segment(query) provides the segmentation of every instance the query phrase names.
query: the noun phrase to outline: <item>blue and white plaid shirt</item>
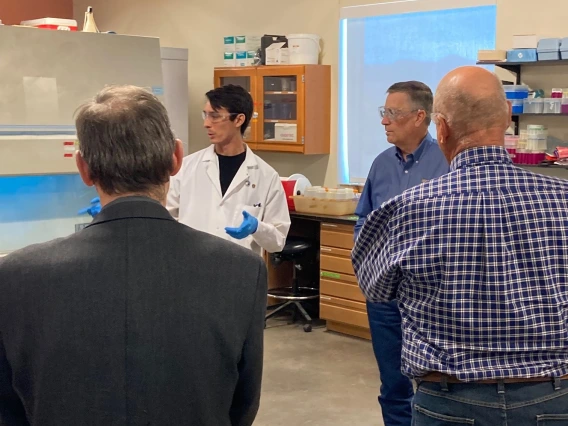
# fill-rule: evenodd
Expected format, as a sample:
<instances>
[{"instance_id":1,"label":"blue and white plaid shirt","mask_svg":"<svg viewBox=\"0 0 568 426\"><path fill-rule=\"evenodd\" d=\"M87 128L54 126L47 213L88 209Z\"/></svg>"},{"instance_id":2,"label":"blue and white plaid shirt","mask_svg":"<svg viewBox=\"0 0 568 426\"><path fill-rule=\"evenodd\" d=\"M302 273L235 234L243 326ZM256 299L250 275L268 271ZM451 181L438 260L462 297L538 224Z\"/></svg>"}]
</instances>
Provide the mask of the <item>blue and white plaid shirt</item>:
<instances>
[{"instance_id":1,"label":"blue and white plaid shirt","mask_svg":"<svg viewBox=\"0 0 568 426\"><path fill-rule=\"evenodd\" d=\"M450 173L404 192L370 214L362 229L352 253L353 263L361 289L369 301L385 301L398 298L402 316L403 340L402 367L407 376L416 377L432 372L442 372L466 381L502 378L568 375L568 181L539 175L514 166L505 148L491 146L469 149L458 154L451 163Z\"/></svg>"}]
</instances>

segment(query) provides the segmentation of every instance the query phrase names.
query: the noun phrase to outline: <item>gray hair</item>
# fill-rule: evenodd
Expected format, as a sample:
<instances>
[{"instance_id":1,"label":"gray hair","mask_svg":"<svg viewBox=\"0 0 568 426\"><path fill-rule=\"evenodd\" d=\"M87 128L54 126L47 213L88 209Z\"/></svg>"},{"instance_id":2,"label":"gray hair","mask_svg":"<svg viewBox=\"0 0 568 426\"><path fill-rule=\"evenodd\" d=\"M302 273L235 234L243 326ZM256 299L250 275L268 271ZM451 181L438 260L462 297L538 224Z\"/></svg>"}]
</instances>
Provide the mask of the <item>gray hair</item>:
<instances>
[{"instance_id":1,"label":"gray hair","mask_svg":"<svg viewBox=\"0 0 568 426\"><path fill-rule=\"evenodd\" d=\"M426 115L425 124L429 125L431 121L430 115L431 116L433 105L433 93L429 86L419 81L409 81L405 82L398 82L389 87L387 91L388 94L399 93L406 93L415 108L424 110Z\"/></svg>"},{"instance_id":2,"label":"gray hair","mask_svg":"<svg viewBox=\"0 0 568 426\"><path fill-rule=\"evenodd\" d=\"M156 97L143 88L132 86L109 86L100 91L95 97L78 108L75 121L81 154L89 168L90 177L106 194L121 194L130 193L145 194L164 190L160 187L169 181L172 165L172 158L175 148L175 139L165 107Z\"/></svg>"}]
</instances>

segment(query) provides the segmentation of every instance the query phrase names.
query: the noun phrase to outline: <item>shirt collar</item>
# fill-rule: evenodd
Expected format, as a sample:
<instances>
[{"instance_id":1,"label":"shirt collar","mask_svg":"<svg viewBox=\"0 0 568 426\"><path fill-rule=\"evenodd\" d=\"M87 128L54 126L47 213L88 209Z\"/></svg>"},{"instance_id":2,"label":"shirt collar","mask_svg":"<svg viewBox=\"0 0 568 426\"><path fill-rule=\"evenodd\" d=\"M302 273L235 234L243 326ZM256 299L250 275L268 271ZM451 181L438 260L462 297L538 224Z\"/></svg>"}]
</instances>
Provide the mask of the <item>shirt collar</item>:
<instances>
[{"instance_id":1,"label":"shirt collar","mask_svg":"<svg viewBox=\"0 0 568 426\"><path fill-rule=\"evenodd\" d=\"M412 155L412 159L415 161L418 161L428 145L434 141L432 137L429 132L428 132L417 148L413 153L408 155ZM404 161L404 156L403 158L402 154L397 146L396 151L396 155L399 160Z\"/></svg>"},{"instance_id":2,"label":"shirt collar","mask_svg":"<svg viewBox=\"0 0 568 426\"><path fill-rule=\"evenodd\" d=\"M513 164L509 154L503 146L484 146L480 147L476 147L467 149L457 154L451 162L450 167L450 172L464 167L468 167L483 164Z\"/></svg>"},{"instance_id":3,"label":"shirt collar","mask_svg":"<svg viewBox=\"0 0 568 426\"><path fill-rule=\"evenodd\" d=\"M166 208L157 201L148 197L142 196L125 196L117 199L104 206L100 213L96 215L91 223L87 227L95 226L104 223L122 219L143 218L175 221Z\"/></svg>"},{"instance_id":4,"label":"shirt collar","mask_svg":"<svg viewBox=\"0 0 568 426\"><path fill-rule=\"evenodd\" d=\"M201 161L204 162L213 162L218 164L218 157L215 151L213 143L207 148L206 148ZM249 167L254 168L258 166L258 163L256 159L256 155L252 151L246 144L246 154L244 164Z\"/></svg>"}]
</instances>

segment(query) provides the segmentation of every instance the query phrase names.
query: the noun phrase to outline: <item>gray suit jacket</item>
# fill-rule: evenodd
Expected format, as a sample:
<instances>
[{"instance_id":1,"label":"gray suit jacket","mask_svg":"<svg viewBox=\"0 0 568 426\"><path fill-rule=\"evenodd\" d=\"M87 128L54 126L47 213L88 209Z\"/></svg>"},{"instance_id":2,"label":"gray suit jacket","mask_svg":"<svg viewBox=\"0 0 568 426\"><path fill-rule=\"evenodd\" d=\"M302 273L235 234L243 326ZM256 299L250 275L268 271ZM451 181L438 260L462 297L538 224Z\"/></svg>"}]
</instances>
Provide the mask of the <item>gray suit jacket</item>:
<instances>
[{"instance_id":1,"label":"gray suit jacket","mask_svg":"<svg viewBox=\"0 0 568 426\"><path fill-rule=\"evenodd\" d=\"M127 197L108 204L87 228L67 238L29 247L9 255L0 261L0 425L192 425L215 426L252 424L259 405L263 350L263 332L267 285L266 268L259 256L237 245L192 229L176 222L160 204L144 197Z\"/></svg>"}]
</instances>

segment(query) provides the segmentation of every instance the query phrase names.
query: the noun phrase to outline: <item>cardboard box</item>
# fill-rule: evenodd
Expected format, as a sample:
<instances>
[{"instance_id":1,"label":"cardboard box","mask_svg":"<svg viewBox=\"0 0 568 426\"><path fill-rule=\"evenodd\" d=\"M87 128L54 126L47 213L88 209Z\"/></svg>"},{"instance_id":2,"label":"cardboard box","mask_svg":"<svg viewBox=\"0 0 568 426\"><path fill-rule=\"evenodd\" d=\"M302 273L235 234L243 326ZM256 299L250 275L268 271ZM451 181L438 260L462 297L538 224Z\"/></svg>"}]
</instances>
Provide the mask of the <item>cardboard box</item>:
<instances>
[{"instance_id":1,"label":"cardboard box","mask_svg":"<svg viewBox=\"0 0 568 426\"><path fill-rule=\"evenodd\" d=\"M275 135L274 140L277 141L293 142L297 142L297 124L281 123L275 123Z\"/></svg>"},{"instance_id":2,"label":"cardboard box","mask_svg":"<svg viewBox=\"0 0 568 426\"><path fill-rule=\"evenodd\" d=\"M247 54L247 62L248 66L250 66L254 65L254 61L256 53L256 51L248 51Z\"/></svg>"},{"instance_id":3,"label":"cardboard box","mask_svg":"<svg viewBox=\"0 0 568 426\"><path fill-rule=\"evenodd\" d=\"M236 51L255 51L260 48L261 44L261 36L254 36L247 35L243 36L235 36L235 47Z\"/></svg>"},{"instance_id":4,"label":"cardboard box","mask_svg":"<svg viewBox=\"0 0 568 426\"><path fill-rule=\"evenodd\" d=\"M518 35L513 35L512 49L536 49L538 44L538 39L537 35L533 34L522 34Z\"/></svg>"},{"instance_id":5,"label":"cardboard box","mask_svg":"<svg viewBox=\"0 0 568 426\"><path fill-rule=\"evenodd\" d=\"M235 53L235 66L239 67L243 67L248 66L247 56L247 52L245 51L238 51L236 52Z\"/></svg>"},{"instance_id":6,"label":"cardboard box","mask_svg":"<svg viewBox=\"0 0 568 426\"><path fill-rule=\"evenodd\" d=\"M235 43L235 37L233 36L225 36L224 39L224 51L227 52L235 52L236 48Z\"/></svg>"},{"instance_id":7,"label":"cardboard box","mask_svg":"<svg viewBox=\"0 0 568 426\"><path fill-rule=\"evenodd\" d=\"M224 55L224 66L229 67L234 67L236 62L235 59L235 53L233 52L225 52Z\"/></svg>"},{"instance_id":8,"label":"cardboard box","mask_svg":"<svg viewBox=\"0 0 568 426\"><path fill-rule=\"evenodd\" d=\"M281 65L284 64L290 64L289 49L287 48L280 48L280 52L279 59Z\"/></svg>"},{"instance_id":9,"label":"cardboard box","mask_svg":"<svg viewBox=\"0 0 568 426\"><path fill-rule=\"evenodd\" d=\"M288 48L282 48L286 43L274 43L266 48L266 65L274 65L289 64L289 52Z\"/></svg>"},{"instance_id":10,"label":"cardboard box","mask_svg":"<svg viewBox=\"0 0 568 426\"><path fill-rule=\"evenodd\" d=\"M503 50L479 50L478 53L478 61L482 62L486 61L488 62L505 61L507 58L507 51Z\"/></svg>"}]
</instances>

